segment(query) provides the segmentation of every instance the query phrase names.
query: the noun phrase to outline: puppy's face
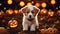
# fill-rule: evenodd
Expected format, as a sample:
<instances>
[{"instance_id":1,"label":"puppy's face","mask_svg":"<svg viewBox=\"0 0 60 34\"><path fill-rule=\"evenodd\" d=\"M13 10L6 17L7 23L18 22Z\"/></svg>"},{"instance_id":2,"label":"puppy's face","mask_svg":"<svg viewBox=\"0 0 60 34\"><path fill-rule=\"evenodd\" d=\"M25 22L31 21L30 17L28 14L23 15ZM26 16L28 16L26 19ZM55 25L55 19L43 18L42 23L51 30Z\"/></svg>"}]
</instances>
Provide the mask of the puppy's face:
<instances>
[{"instance_id":1,"label":"puppy's face","mask_svg":"<svg viewBox=\"0 0 60 34\"><path fill-rule=\"evenodd\" d=\"M30 6L31 7L27 7L22 10L28 20L33 20L35 17L39 10L37 8Z\"/></svg>"}]
</instances>

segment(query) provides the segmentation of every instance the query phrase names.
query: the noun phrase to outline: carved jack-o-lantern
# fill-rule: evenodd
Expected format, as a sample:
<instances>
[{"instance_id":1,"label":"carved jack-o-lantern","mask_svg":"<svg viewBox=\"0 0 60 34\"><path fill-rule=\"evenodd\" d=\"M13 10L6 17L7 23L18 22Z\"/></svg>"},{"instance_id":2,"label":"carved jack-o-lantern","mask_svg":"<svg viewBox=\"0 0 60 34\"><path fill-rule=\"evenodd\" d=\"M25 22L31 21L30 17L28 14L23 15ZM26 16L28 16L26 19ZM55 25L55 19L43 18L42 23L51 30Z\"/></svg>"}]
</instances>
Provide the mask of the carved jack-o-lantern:
<instances>
[{"instance_id":1,"label":"carved jack-o-lantern","mask_svg":"<svg viewBox=\"0 0 60 34\"><path fill-rule=\"evenodd\" d=\"M47 30L48 32L46 33L51 34L57 34L58 32L59 31L55 28L48 28Z\"/></svg>"},{"instance_id":2,"label":"carved jack-o-lantern","mask_svg":"<svg viewBox=\"0 0 60 34\"><path fill-rule=\"evenodd\" d=\"M18 22L15 20L10 20L8 24L10 26L8 27L15 28L18 26Z\"/></svg>"}]
</instances>

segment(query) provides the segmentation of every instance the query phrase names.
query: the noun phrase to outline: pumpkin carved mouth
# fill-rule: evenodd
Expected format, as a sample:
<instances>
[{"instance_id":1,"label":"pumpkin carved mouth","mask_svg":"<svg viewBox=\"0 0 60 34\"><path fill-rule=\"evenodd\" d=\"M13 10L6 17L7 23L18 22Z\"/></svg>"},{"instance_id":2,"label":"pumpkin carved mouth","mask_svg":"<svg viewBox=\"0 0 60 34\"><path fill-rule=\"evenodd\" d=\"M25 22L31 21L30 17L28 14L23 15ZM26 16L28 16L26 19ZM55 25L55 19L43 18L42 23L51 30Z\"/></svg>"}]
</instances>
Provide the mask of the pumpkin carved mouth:
<instances>
[{"instance_id":1,"label":"pumpkin carved mouth","mask_svg":"<svg viewBox=\"0 0 60 34\"><path fill-rule=\"evenodd\" d=\"M16 28L18 26L18 22L15 20L12 21L8 23L9 27L14 28Z\"/></svg>"},{"instance_id":2,"label":"pumpkin carved mouth","mask_svg":"<svg viewBox=\"0 0 60 34\"><path fill-rule=\"evenodd\" d=\"M11 22L10 27L17 27L17 23L12 23Z\"/></svg>"}]
</instances>

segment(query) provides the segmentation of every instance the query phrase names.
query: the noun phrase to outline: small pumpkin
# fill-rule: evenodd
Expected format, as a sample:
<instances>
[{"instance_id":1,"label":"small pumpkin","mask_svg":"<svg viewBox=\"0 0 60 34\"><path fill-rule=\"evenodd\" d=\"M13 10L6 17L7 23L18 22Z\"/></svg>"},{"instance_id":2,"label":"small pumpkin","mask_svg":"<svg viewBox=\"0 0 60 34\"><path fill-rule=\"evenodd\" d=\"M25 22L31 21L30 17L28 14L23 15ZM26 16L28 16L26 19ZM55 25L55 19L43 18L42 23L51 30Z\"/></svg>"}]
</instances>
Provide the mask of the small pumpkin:
<instances>
[{"instance_id":1,"label":"small pumpkin","mask_svg":"<svg viewBox=\"0 0 60 34\"><path fill-rule=\"evenodd\" d=\"M8 32L4 27L0 27L0 34L10 34Z\"/></svg>"},{"instance_id":2,"label":"small pumpkin","mask_svg":"<svg viewBox=\"0 0 60 34\"><path fill-rule=\"evenodd\" d=\"M15 28L18 26L18 22L15 20L10 20L8 24L10 26L8 27Z\"/></svg>"},{"instance_id":3,"label":"small pumpkin","mask_svg":"<svg viewBox=\"0 0 60 34\"><path fill-rule=\"evenodd\" d=\"M48 29L41 29L40 32L41 30L41 34L46 34L47 30Z\"/></svg>"},{"instance_id":4,"label":"small pumpkin","mask_svg":"<svg viewBox=\"0 0 60 34\"><path fill-rule=\"evenodd\" d=\"M47 29L48 33L49 34L57 34L58 32L59 31L55 28L49 28Z\"/></svg>"}]
</instances>

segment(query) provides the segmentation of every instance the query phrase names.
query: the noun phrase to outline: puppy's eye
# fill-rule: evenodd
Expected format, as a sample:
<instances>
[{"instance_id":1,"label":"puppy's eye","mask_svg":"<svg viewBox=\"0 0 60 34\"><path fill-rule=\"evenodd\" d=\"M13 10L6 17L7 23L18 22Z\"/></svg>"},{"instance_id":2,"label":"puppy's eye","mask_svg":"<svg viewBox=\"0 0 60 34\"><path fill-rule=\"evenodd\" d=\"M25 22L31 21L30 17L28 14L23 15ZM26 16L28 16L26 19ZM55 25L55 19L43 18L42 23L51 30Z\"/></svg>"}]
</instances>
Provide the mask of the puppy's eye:
<instances>
[{"instance_id":1,"label":"puppy's eye","mask_svg":"<svg viewBox=\"0 0 60 34\"><path fill-rule=\"evenodd\" d=\"M30 11L26 12L29 13L29 12Z\"/></svg>"},{"instance_id":2,"label":"puppy's eye","mask_svg":"<svg viewBox=\"0 0 60 34\"><path fill-rule=\"evenodd\" d=\"M33 10L32 13L34 13Z\"/></svg>"}]
</instances>

